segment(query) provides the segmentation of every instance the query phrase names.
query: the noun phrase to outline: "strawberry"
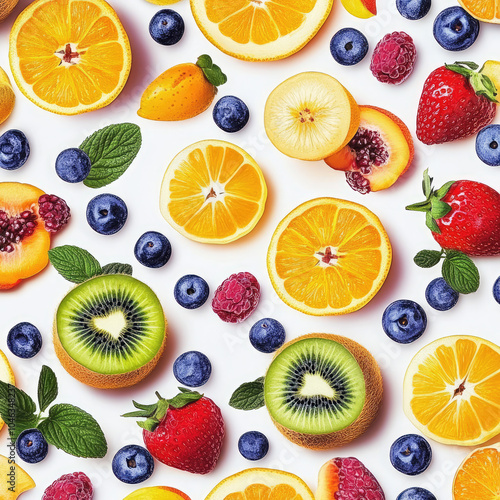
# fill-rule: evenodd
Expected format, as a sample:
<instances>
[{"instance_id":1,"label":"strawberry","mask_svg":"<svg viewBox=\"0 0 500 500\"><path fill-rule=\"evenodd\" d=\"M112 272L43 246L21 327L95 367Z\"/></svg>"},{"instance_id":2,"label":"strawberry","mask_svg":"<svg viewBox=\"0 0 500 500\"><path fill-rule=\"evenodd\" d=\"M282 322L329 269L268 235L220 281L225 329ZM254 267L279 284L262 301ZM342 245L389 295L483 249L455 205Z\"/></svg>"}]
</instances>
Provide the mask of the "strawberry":
<instances>
[{"instance_id":1,"label":"strawberry","mask_svg":"<svg viewBox=\"0 0 500 500\"><path fill-rule=\"evenodd\" d=\"M219 458L225 431L224 422L219 407L210 399L196 392L179 387L180 393L170 400L163 399L157 392L158 402L151 405L144 405L134 402L134 406L140 410L122 416L146 418L145 422L138 422L139 426L144 429L143 438L146 447L154 458L169 466L192 473L203 474L209 473L214 469Z\"/></svg>"},{"instance_id":2,"label":"strawberry","mask_svg":"<svg viewBox=\"0 0 500 500\"><path fill-rule=\"evenodd\" d=\"M481 129L493 121L496 111L496 99L497 91L491 79L480 71L476 72L478 65L470 62L458 62L452 65L446 65L435 70L431 73L425 82L418 109L417 118L417 137L425 144L430 145L448 142L475 134Z\"/></svg>"}]
</instances>

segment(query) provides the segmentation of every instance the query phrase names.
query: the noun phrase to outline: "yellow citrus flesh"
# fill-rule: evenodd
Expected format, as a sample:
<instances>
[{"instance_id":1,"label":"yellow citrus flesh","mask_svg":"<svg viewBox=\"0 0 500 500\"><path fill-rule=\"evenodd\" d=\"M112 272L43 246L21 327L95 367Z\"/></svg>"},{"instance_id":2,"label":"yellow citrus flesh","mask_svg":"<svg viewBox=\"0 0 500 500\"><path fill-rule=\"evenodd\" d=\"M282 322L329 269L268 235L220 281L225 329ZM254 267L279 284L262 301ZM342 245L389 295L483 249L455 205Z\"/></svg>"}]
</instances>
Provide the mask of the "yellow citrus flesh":
<instances>
[{"instance_id":1,"label":"yellow citrus flesh","mask_svg":"<svg viewBox=\"0 0 500 500\"><path fill-rule=\"evenodd\" d=\"M15 96L8 76L2 68L0 68L0 124L2 123L9 117L13 110L15 102Z\"/></svg>"},{"instance_id":2,"label":"yellow citrus flesh","mask_svg":"<svg viewBox=\"0 0 500 500\"><path fill-rule=\"evenodd\" d=\"M174 4L180 1L181 0L146 0L150 3L158 5L167 5Z\"/></svg>"},{"instance_id":3,"label":"yellow citrus flesh","mask_svg":"<svg viewBox=\"0 0 500 500\"><path fill-rule=\"evenodd\" d=\"M141 488L131 493L124 498L124 500L190 500L190 498L182 492L174 488L167 487L163 486L158 486L152 487Z\"/></svg>"},{"instance_id":4,"label":"yellow citrus flesh","mask_svg":"<svg viewBox=\"0 0 500 500\"><path fill-rule=\"evenodd\" d=\"M312 315L335 315L346 314L360 309L372 299L385 281L392 261L392 249L386 232L377 216L363 206L349 201L331 198L319 198L307 202L296 208L281 221L273 235L268 251L267 264L271 281L277 293L286 304L304 313Z\"/></svg>"},{"instance_id":5,"label":"yellow citrus flesh","mask_svg":"<svg viewBox=\"0 0 500 500\"><path fill-rule=\"evenodd\" d=\"M314 495L302 479L290 473L278 470L258 468L244 470L221 481L209 494L205 500L314 500Z\"/></svg>"},{"instance_id":6,"label":"yellow citrus flesh","mask_svg":"<svg viewBox=\"0 0 500 500\"><path fill-rule=\"evenodd\" d=\"M160 201L160 209L163 216L176 230L188 238L205 243L225 244L240 238L250 232L255 226L263 214L267 195L267 187L261 170L251 156L242 149L228 142L217 140L206 140L195 143L183 150L172 160L165 173L161 188Z\"/></svg>"},{"instance_id":7,"label":"yellow citrus flesh","mask_svg":"<svg viewBox=\"0 0 500 500\"><path fill-rule=\"evenodd\" d=\"M110 5L103 0L37 0L27 7L16 20L11 32L9 53L11 69L15 80L22 93L41 108L58 114L73 115L94 110L110 104L122 90L130 73L131 53L128 37L116 13Z\"/></svg>"},{"instance_id":8,"label":"yellow citrus flesh","mask_svg":"<svg viewBox=\"0 0 500 500\"><path fill-rule=\"evenodd\" d=\"M497 100L499 99L500 91L500 61L488 60L486 62L481 70L482 73L489 77L495 86L497 91Z\"/></svg>"},{"instance_id":9,"label":"yellow citrus flesh","mask_svg":"<svg viewBox=\"0 0 500 500\"><path fill-rule=\"evenodd\" d=\"M3 500L15 500L23 493L35 487L35 483L31 477L18 465L8 458L0 454L0 475L1 479L0 486L0 498ZM9 484L11 480L14 484Z\"/></svg>"},{"instance_id":10,"label":"yellow citrus flesh","mask_svg":"<svg viewBox=\"0 0 500 500\"><path fill-rule=\"evenodd\" d=\"M256 61L267 61L285 58L293 54L305 46L314 36L323 24L331 11L333 0L191 0L191 8L198 26L211 43L224 52L240 59Z\"/></svg>"},{"instance_id":11,"label":"yellow citrus flesh","mask_svg":"<svg viewBox=\"0 0 500 500\"><path fill-rule=\"evenodd\" d=\"M468 456L460 466L455 476L453 484L453 500L496 500L500 499L500 445L499 443L475 450Z\"/></svg>"},{"instance_id":12,"label":"yellow citrus flesh","mask_svg":"<svg viewBox=\"0 0 500 500\"><path fill-rule=\"evenodd\" d=\"M368 9L361 0L340 0L345 9L352 15L359 18L366 19L374 16L375 14Z\"/></svg>"},{"instance_id":13,"label":"yellow citrus flesh","mask_svg":"<svg viewBox=\"0 0 500 500\"><path fill-rule=\"evenodd\" d=\"M360 111L352 95L334 78L324 73L306 72L291 77L274 89L267 100L264 115L264 123L267 135L276 148L288 156L304 160L321 160L333 154L345 146L355 134L359 127L360 119Z\"/></svg>"},{"instance_id":14,"label":"yellow citrus flesh","mask_svg":"<svg viewBox=\"0 0 500 500\"><path fill-rule=\"evenodd\" d=\"M408 418L420 431L430 438L442 443L467 446L479 445L500 433L500 346L475 336L452 336L437 340L423 348L412 360L407 370L404 381L404 411Z\"/></svg>"},{"instance_id":15,"label":"yellow citrus flesh","mask_svg":"<svg viewBox=\"0 0 500 500\"><path fill-rule=\"evenodd\" d=\"M459 2L464 9L469 12L472 16L481 21L492 23L500 23L500 2L497 0L459 0Z\"/></svg>"}]
</instances>

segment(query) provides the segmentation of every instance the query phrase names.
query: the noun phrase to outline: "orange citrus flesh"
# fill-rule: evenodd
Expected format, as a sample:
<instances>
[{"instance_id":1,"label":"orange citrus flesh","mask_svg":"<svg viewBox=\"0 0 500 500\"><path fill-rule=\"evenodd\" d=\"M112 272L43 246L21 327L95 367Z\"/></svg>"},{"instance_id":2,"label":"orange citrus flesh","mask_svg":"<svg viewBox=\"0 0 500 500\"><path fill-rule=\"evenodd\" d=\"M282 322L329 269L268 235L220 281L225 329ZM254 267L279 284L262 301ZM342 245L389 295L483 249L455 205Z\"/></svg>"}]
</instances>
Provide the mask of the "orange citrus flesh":
<instances>
[{"instance_id":1,"label":"orange citrus flesh","mask_svg":"<svg viewBox=\"0 0 500 500\"><path fill-rule=\"evenodd\" d=\"M485 22L496 23L500 23L500 1L496 0L459 0L459 2L463 8L467 11L474 17L480 20Z\"/></svg>"},{"instance_id":2,"label":"orange citrus flesh","mask_svg":"<svg viewBox=\"0 0 500 500\"><path fill-rule=\"evenodd\" d=\"M160 200L160 209L165 219L183 235L193 240L208 243L228 243L242 237L254 228L263 213L267 196L267 188L262 172L256 162L242 149L228 142L215 140L207 140L193 144L177 155L168 167L162 184Z\"/></svg>"},{"instance_id":3,"label":"orange citrus flesh","mask_svg":"<svg viewBox=\"0 0 500 500\"><path fill-rule=\"evenodd\" d=\"M77 114L99 108L108 104L117 96L125 84L130 70L131 56L128 38L114 10L103 0L37 0L25 9L15 22L10 35L10 62L14 77L21 91L38 106L53 112L63 114Z\"/></svg>"},{"instance_id":4,"label":"orange citrus flesh","mask_svg":"<svg viewBox=\"0 0 500 500\"><path fill-rule=\"evenodd\" d=\"M428 437L447 444L468 445L482 444L500 432L500 347L486 340L470 336L455 336L438 340L425 347L413 359L407 371L404 384L405 412L412 422Z\"/></svg>"},{"instance_id":5,"label":"orange citrus flesh","mask_svg":"<svg viewBox=\"0 0 500 500\"><path fill-rule=\"evenodd\" d=\"M353 202L331 198L320 198L305 203L294 210L280 223L272 238L268 253L268 268L274 288L285 303L305 313L313 315L327 315L344 314L360 309L373 297L382 285L389 271L392 253L388 237L378 218L366 208Z\"/></svg>"}]
</instances>

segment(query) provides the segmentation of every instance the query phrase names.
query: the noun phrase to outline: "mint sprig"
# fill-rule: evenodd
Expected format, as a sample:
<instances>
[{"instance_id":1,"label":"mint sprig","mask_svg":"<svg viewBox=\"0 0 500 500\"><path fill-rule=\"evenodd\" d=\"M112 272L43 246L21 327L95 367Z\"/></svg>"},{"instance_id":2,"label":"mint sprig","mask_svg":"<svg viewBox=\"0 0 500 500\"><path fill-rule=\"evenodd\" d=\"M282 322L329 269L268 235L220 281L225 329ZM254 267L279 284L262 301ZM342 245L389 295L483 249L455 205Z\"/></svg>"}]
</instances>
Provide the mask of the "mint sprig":
<instances>
[{"instance_id":1,"label":"mint sprig","mask_svg":"<svg viewBox=\"0 0 500 500\"><path fill-rule=\"evenodd\" d=\"M201 68L205 76L210 83L216 87L225 84L227 81L227 77L222 71L220 67L214 64L210 56L206 54L200 56L196 62L197 66Z\"/></svg>"},{"instance_id":2,"label":"mint sprig","mask_svg":"<svg viewBox=\"0 0 500 500\"><path fill-rule=\"evenodd\" d=\"M265 405L264 394L264 377L261 377L252 382L244 383L234 391L230 399L229 404L233 408L247 411L257 409L262 407Z\"/></svg>"},{"instance_id":3,"label":"mint sprig","mask_svg":"<svg viewBox=\"0 0 500 500\"><path fill-rule=\"evenodd\" d=\"M128 123L110 125L97 131L83 141L80 147L88 156L91 162L91 169L88 176L84 181L85 185L92 188L99 188L107 185L119 178L128 168L137 155L141 147L142 141L142 137L140 129L136 124Z\"/></svg>"},{"instance_id":4,"label":"mint sprig","mask_svg":"<svg viewBox=\"0 0 500 500\"><path fill-rule=\"evenodd\" d=\"M13 444L21 432L26 429L35 428L41 431L47 442L73 456L88 458L103 458L107 452L107 442L100 426L92 416L83 410L75 406L67 404L56 404L51 407L47 416L42 415L52 402L57 398L58 392L57 377L50 367L43 365L39 379L38 388L38 401L41 412L37 413L36 405L32 398L23 391L10 384L0 381L0 415L9 428L10 438Z\"/></svg>"},{"instance_id":5,"label":"mint sprig","mask_svg":"<svg viewBox=\"0 0 500 500\"><path fill-rule=\"evenodd\" d=\"M68 281L79 284L96 276L107 274L123 274L132 275L132 266L128 264L112 263L106 265L102 267L95 257L92 256L88 251L77 246L69 245L63 245L52 249L48 251L50 261L56 270Z\"/></svg>"}]
</instances>

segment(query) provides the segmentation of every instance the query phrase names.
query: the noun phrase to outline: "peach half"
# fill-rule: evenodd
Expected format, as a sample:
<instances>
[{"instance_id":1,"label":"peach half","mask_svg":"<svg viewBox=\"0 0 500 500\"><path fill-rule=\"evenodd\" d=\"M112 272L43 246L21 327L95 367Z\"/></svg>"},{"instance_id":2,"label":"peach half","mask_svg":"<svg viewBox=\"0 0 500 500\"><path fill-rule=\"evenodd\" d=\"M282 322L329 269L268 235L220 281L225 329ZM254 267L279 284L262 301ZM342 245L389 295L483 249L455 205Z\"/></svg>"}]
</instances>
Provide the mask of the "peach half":
<instances>
[{"instance_id":1,"label":"peach half","mask_svg":"<svg viewBox=\"0 0 500 500\"><path fill-rule=\"evenodd\" d=\"M336 153L326 158L325 161L332 169L345 171L347 183L355 190L363 194L388 188L394 184L397 180L409 167L414 157L414 144L409 130L402 120L387 110L371 106L359 106L360 112L360 125L355 135L346 146Z\"/></svg>"},{"instance_id":2,"label":"peach half","mask_svg":"<svg viewBox=\"0 0 500 500\"><path fill-rule=\"evenodd\" d=\"M153 487L148 487L139 489L129 494L124 500L191 500L188 496L179 490L170 487L162 486L157 486Z\"/></svg>"},{"instance_id":3,"label":"peach half","mask_svg":"<svg viewBox=\"0 0 500 500\"><path fill-rule=\"evenodd\" d=\"M377 13L376 0L341 0L344 7L349 13L356 17L366 19L375 16Z\"/></svg>"}]
</instances>

